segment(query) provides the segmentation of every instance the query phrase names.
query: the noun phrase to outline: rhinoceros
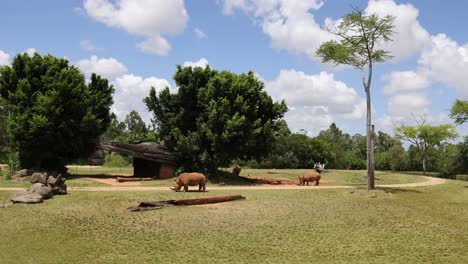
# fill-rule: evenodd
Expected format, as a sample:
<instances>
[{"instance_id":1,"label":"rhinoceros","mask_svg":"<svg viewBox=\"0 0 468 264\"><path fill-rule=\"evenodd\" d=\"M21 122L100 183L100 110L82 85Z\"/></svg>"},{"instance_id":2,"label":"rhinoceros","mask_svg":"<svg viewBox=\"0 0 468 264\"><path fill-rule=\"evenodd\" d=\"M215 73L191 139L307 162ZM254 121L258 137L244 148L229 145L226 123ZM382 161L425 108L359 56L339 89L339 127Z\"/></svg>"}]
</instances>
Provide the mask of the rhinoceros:
<instances>
[{"instance_id":1,"label":"rhinoceros","mask_svg":"<svg viewBox=\"0 0 468 264\"><path fill-rule=\"evenodd\" d=\"M183 187L185 192L188 191L188 186L194 186L198 185L199 187L199 191L205 191L206 187L206 177L201 173L181 173L175 180L176 182L176 186L172 188L171 189L177 192Z\"/></svg>"}]
</instances>

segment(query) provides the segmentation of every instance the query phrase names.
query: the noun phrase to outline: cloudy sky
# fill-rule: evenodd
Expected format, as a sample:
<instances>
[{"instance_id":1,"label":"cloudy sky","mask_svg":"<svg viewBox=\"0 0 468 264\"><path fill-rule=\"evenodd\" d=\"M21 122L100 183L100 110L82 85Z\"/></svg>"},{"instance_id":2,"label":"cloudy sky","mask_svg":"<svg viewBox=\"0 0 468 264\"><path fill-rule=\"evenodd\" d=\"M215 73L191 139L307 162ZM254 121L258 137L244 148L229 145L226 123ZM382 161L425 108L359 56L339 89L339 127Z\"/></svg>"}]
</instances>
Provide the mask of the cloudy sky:
<instances>
[{"instance_id":1,"label":"cloudy sky","mask_svg":"<svg viewBox=\"0 0 468 264\"><path fill-rule=\"evenodd\" d=\"M176 65L204 66L208 64L213 68L241 73L254 70L265 83L267 91L276 100L285 99L290 109L285 117L293 132L304 128L312 137L334 122L347 133L365 133L365 96L358 71L345 67L335 68L321 63L314 53L321 43L333 37L323 28L334 23L354 6L364 9L368 13L396 16L394 42L381 44L395 56L391 61L376 65L372 88L373 118L377 130L392 132L392 123L404 121L410 122L412 114L426 117L432 124L451 123L447 115L454 99L468 99L468 37L466 33L468 1L410 0L406 1L380 0L199 0L89 0L59 1L51 0L35 1L17 0L3 2L0 11L0 65L9 64L16 54L22 52L46 54L67 58L87 75L96 72L109 79L116 88L113 110L121 120L131 110L138 110L147 121L151 117L142 102L152 86L159 90L166 87L176 90L172 77ZM460 134L467 135L468 129L466 125L457 127Z\"/></svg>"}]
</instances>

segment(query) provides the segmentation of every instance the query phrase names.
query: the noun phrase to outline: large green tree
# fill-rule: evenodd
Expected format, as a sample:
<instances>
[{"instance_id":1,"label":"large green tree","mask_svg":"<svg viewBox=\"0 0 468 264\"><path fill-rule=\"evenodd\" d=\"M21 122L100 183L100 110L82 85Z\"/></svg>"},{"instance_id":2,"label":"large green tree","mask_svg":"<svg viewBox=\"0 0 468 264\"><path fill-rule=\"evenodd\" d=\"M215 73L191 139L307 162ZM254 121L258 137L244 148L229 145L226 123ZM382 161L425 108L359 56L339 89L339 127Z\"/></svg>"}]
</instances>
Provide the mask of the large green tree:
<instances>
[{"instance_id":1,"label":"large green tree","mask_svg":"<svg viewBox=\"0 0 468 264\"><path fill-rule=\"evenodd\" d=\"M454 126L449 124L434 126L426 124L424 119L419 122L415 126L401 125L395 129L395 134L398 139L404 140L409 142L413 144L417 149L421 157L421 162L422 166L423 174L425 174L427 170L428 155L431 150L435 147L440 145L448 140L456 138L457 136Z\"/></svg>"},{"instance_id":2,"label":"large green tree","mask_svg":"<svg viewBox=\"0 0 468 264\"><path fill-rule=\"evenodd\" d=\"M177 93L171 93L167 87L157 95L155 89L151 89L149 96L144 100L149 110L154 113L154 120L159 129L159 134L162 140L171 145L181 154L180 161L185 170L197 170L209 172L215 172L219 166L228 166L232 160L238 158L246 160L253 157L260 157L268 153L272 146L275 132L279 129L279 121L287 110L285 102L275 103L269 95L264 90L264 84L256 78L253 72L239 75L228 71L219 71L212 69L208 66L204 68L198 67L184 67L178 66L174 78L178 89Z\"/></svg>"},{"instance_id":3,"label":"large green tree","mask_svg":"<svg viewBox=\"0 0 468 264\"><path fill-rule=\"evenodd\" d=\"M8 145L7 123L7 117L8 115L7 110L7 106L6 101L2 98L0 96L0 163L5 162L6 162L6 158L8 150Z\"/></svg>"},{"instance_id":4,"label":"large green tree","mask_svg":"<svg viewBox=\"0 0 468 264\"><path fill-rule=\"evenodd\" d=\"M337 127L335 123L332 123L328 129L322 130L316 138L325 142L329 145L329 151L331 155L327 161L326 167L336 169L345 169L347 166L346 162L347 158L346 151L351 149L352 144L350 135L344 132Z\"/></svg>"},{"instance_id":5,"label":"large green tree","mask_svg":"<svg viewBox=\"0 0 468 264\"><path fill-rule=\"evenodd\" d=\"M331 62L337 65L343 64L353 66L361 71L361 77L363 86L366 93L367 105L366 133L367 137L367 160L368 178L367 189L374 189L375 185L374 174L374 151L372 139L373 134L371 112L371 86L374 63L382 62L391 57L388 52L377 48L377 44L382 41L387 41L391 40L394 18L391 16L380 17L374 14L367 16L364 15L363 11L355 9L352 13L345 15L337 28L329 30L339 38L339 42L334 40L323 43L315 53L322 58L323 62Z\"/></svg>"},{"instance_id":6,"label":"large green tree","mask_svg":"<svg viewBox=\"0 0 468 264\"><path fill-rule=\"evenodd\" d=\"M24 53L16 56L10 66L0 67L0 96L8 102L9 117L7 121L9 133L14 147L18 152L21 166L27 168L38 168L60 170L65 170L65 163L80 158L86 158L94 149L96 141L101 133L105 131L111 120L109 110L113 102L112 97L114 89L109 85L107 80L93 74L88 84L78 68L69 65L68 60L57 58L51 55L42 56L37 53L31 57Z\"/></svg>"},{"instance_id":7,"label":"large green tree","mask_svg":"<svg viewBox=\"0 0 468 264\"><path fill-rule=\"evenodd\" d=\"M455 123L460 124L462 124L468 121L468 101L464 100L456 100L453 105L451 109L450 117L455 120Z\"/></svg>"}]
</instances>

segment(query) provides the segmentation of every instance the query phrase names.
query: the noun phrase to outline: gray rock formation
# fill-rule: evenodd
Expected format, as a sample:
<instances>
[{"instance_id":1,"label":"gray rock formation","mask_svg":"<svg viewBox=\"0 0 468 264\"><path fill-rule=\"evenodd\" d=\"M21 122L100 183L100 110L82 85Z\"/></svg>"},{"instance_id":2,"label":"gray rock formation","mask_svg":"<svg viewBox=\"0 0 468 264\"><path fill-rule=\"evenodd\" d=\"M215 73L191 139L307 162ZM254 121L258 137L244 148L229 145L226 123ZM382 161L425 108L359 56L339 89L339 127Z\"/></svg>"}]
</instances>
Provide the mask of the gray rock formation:
<instances>
[{"instance_id":1,"label":"gray rock formation","mask_svg":"<svg viewBox=\"0 0 468 264\"><path fill-rule=\"evenodd\" d=\"M48 176L48 175L49 174L45 173L36 172L32 174L31 181L32 184L38 183L47 184Z\"/></svg>"},{"instance_id":2,"label":"gray rock formation","mask_svg":"<svg viewBox=\"0 0 468 264\"><path fill-rule=\"evenodd\" d=\"M21 203L30 204L39 203L43 202L43 197L40 195L36 193L31 193L27 191L22 191L13 194L10 199L12 203Z\"/></svg>"},{"instance_id":3,"label":"gray rock formation","mask_svg":"<svg viewBox=\"0 0 468 264\"><path fill-rule=\"evenodd\" d=\"M35 183L30 187L28 188L27 192L30 193L40 194L43 199L48 199L53 197L52 189L51 187L41 183Z\"/></svg>"},{"instance_id":4,"label":"gray rock formation","mask_svg":"<svg viewBox=\"0 0 468 264\"><path fill-rule=\"evenodd\" d=\"M31 178L32 185L25 191L18 192L13 194L10 199L14 203L24 203L28 204L35 203L40 203L45 199L49 199L58 194L59 195L67 194L67 185L65 184L65 180L59 173L57 177L51 176L45 172L46 173L34 172Z\"/></svg>"}]
</instances>

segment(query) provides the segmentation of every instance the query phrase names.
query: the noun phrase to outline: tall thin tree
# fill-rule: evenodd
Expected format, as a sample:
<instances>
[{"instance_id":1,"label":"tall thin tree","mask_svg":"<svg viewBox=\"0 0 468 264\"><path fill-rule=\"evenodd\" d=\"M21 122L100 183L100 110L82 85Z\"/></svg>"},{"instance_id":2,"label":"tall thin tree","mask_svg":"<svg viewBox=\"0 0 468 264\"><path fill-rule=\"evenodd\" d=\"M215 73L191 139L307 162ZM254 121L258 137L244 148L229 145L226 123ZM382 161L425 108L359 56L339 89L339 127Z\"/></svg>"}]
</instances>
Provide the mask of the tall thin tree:
<instances>
[{"instance_id":1,"label":"tall thin tree","mask_svg":"<svg viewBox=\"0 0 468 264\"><path fill-rule=\"evenodd\" d=\"M374 63L381 62L391 58L389 52L378 48L378 44L386 41L390 41L393 34L394 20L393 16L380 17L374 14L368 16L364 15L364 11L354 8L353 12L344 16L340 24L335 28L328 30L339 39L339 41L333 40L323 43L316 52L317 56L321 57L323 62L332 62L335 66L340 65L350 65L360 70L362 83L366 93L367 109L366 127L367 141L367 170L368 178L367 189L375 189L374 170L374 160L373 137L371 111L371 86Z\"/></svg>"}]
</instances>

